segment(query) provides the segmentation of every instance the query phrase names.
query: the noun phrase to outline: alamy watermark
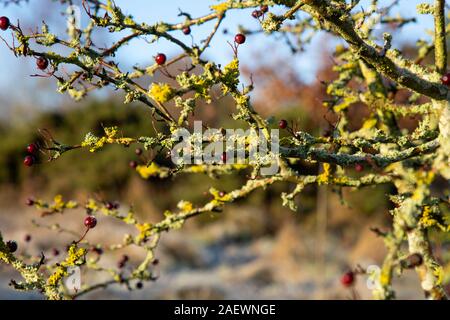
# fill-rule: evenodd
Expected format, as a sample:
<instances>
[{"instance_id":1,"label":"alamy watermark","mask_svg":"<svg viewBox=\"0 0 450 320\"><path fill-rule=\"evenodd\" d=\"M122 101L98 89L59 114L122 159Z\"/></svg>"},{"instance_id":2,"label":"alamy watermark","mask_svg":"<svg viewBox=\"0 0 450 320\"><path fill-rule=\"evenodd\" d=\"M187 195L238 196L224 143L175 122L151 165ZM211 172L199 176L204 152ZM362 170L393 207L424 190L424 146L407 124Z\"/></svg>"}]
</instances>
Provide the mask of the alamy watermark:
<instances>
[{"instance_id":1,"label":"alamy watermark","mask_svg":"<svg viewBox=\"0 0 450 320\"><path fill-rule=\"evenodd\" d=\"M171 151L171 158L174 164L178 165L201 164L224 164L228 165L233 164L248 164L260 167L260 175L273 175L278 173L279 167L278 161L279 151L279 129L274 129L269 131L257 130L251 128L246 130L240 129L215 129L209 128L203 131L203 126L201 121L194 121L193 133L184 128L176 129L171 136L175 144Z\"/></svg>"},{"instance_id":2,"label":"alamy watermark","mask_svg":"<svg viewBox=\"0 0 450 320\"><path fill-rule=\"evenodd\" d=\"M75 266L76 267L68 267L67 271L68 275L64 278L64 284L66 288L71 294L75 294L76 293L80 290L81 286L81 272L80 268Z\"/></svg>"}]
</instances>

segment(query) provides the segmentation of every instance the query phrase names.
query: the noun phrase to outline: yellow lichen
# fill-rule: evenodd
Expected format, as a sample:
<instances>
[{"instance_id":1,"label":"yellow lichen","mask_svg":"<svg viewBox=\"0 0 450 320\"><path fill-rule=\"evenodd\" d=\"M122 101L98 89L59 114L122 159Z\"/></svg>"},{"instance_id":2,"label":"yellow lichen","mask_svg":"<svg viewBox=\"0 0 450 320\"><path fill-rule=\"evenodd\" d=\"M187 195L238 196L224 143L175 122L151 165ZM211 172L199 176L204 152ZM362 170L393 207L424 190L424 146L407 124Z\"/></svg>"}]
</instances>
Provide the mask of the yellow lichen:
<instances>
[{"instance_id":1,"label":"yellow lichen","mask_svg":"<svg viewBox=\"0 0 450 320\"><path fill-rule=\"evenodd\" d=\"M320 174L317 179L317 182L319 185L328 183L330 181L331 173L331 165L328 163L324 163L323 166L323 173Z\"/></svg>"},{"instance_id":2,"label":"yellow lichen","mask_svg":"<svg viewBox=\"0 0 450 320\"><path fill-rule=\"evenodd\" d=\"M152 225L148 223L145 223L141 224L137 224L135 225L139 232L138 236L136 236L135 241L138 244L143 242L147 240L151 235L151 231Z\"/></svg>"},{"instance_id":3,"label":"yellow lichen","mask_svg":"<svg viewBox=\"0 0 450 320\"><path fill-rule=\"evenodd\" d=\"M193 210L193 204L191 202L182 200L182 201L179 202L177 206L182 212L189 212Z\"/></svg>"},{"instance_id":4,"label":"yellow lichen","mask_svg":"<svg viewBox=\"0 0 450 320\"><path fill-rule=\"evenodd\" d=\"M147 179L151 177L158 176L160 171L160 167L154 162L152 162L149 166L141 165L137 166L136 170L142 178Z\"/></svg>"},{"instance_id":5,"label":"yellow lichen","mask_svg":"<svg viewBox=\"0 0 450 320\"><path fill-rule=\"evenodd\" d=\"M222 91L224 95L236 89L236 88L239 83L239 74L240 76L239 67L239 63L238 59L235 58L228 64L224 67L224 69L221 81L223 85L222 87Z\"/></svg>"},{"instance_id":6,"label":"yellow lichen","mask_svg":"<svg viewBox=\"0 0 450 320\"><path fill-rule=\"evenodd\" d=\"M216 5L212 5L210 6L211 10L213 10L219 13L222 12L226 11L229 7L229 3L227 2L223 2Z\"/></svg>"},{"instance_id":7,"label":"yellow lichen","mask_svg":"<svg viewBox=\"0 0 450 320\"><path fill-rule=\"evenodd\" d=\"M164 103L170 100L174 95L174 90L167 84L161 84L153 83L150 88L149 92L151 97L156 101L162 103Z\"/></svg>"}]
</instances>

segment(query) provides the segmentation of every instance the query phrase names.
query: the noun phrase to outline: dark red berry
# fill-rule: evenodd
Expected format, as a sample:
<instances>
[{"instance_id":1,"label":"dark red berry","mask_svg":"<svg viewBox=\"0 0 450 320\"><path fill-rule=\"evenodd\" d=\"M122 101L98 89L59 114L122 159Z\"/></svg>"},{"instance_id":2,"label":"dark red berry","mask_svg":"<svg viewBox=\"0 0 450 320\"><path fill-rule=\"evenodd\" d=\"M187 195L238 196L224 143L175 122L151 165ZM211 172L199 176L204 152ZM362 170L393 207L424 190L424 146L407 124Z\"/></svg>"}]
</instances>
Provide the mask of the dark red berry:
<instances>
[{"instance_id":1,"label":"dark red berry","mask_svg":"<svg viewBox=\"0 0 450 320\"><path fill-rule=\"evenodd\" d=\"M10 21L8 17L3 16L1 17L0 18L0 29L4 31L8 29L10 25Z\"/></svg>"},{"instance_id":2,"label":"dark red berry","mask_svg":"<svg viewBox=\"0 0 450 320\"><path fill-rule=\"evenodd\" d=\"M32 206L36 203L35 202L33 199L29 198L26 200L26 205L28 206Z\"/></svg>"},{"instance_id":3,"label":"dark red berry","mask_svg":"<svg viewBox=\"0 0 450 320\"><path fill-rule=\"evenodd\" d=\"M342 275L341 280L341 284L346 287L349 287L353 285L355 279L354 278L354 273L351 271L349 271Z\"/></svg>"},{"instance_id":4,"label":"dark red berry","mask_svg":"<svg viewBox=\"0 0 450 320\"><path fill-rule=\"evenodd\" d=\"M155 58L155 62L159 65L161 65L165 64L166 60L167 59L165 54L161 53L158 53Z\"/></svg>"},{"instance_id":5,"label":"dark red berry","mask_svg":"<svg viewBox=\"0 0 450 320\"><path fill-rule=\"evenodd\" d=\"M419 266L423 263L423 259L422 255L418 254L419 253L415 253L402 260L401 263L402 267L406 269L411 269Z\"/></svg>"},{"instance_id":6,"label":"dark red berry","mask_svg":"<svg viewBox=\"0 0 450 320\"><path fill-rule=\"evenodd\" d=\"M143 288L143 283L141 282L137 282L136 284L136 288L139 289L139 290Z\"/></svg>"},{"instance_id":7,"label":"dark red berry","mask_svg":"<svg viewBox=\"0 0 450 320\"><path fill-rule=\"evenodd\" d=\"M9 252L13 253L13 252L17 251L18 247L18 246L16 242L12 240L6 242L6 246L8 247Z\"/></svg>"},{"instance_id":8,"label":"dark red berry","mask_svg":"<svg viewBox=\"0 0 450 320\"><path fill-rule=\"evenodd\" d=\"M28 153L33 154L35 154L38 150L38 146L34 143L32 143L28 145L26 149Z\"/></svg>"},{"instance_id":9,"label":"dark red berry","mask_svg":"<svg viewBox=\"0 0 450 320\"><path fill-rule=\"evenodd\" d=\"M246 39L246 36L242 34L236 34L234 40L237 44L241 44L245 43Z\"/></svg>"},{"instance_id":10,"label":"dark red berry","mask_svg":"<svg viewBox=\"0 0 450 320\"><path fill-rule=\"evenodd\" d=\"M60 253L58 249L54 248L53 250L52 248L52 253L54 257L55 255L55 257L59 255Z\"/></svg>"},{"instance_id":11,"label":"dark red berry","mask_svg":"<svg viewBox=\"0 0 450 320\"><path fill-rule=\"evenodd\" d=\"M101 255L103 252L104 251L100 248L96 247L93 247L92 246L91 251L99 255Z\"/></svg>"},{"instance_id":12,"label":"dark red berry","mask_svg":"<svg viewBox=\"0 0 450 320\"><path fill-rule=\"evenodd\" d=\"M262 5L260 8L261 12L266 13L269 11L269 7L266 5Z\"/></svg>"},{"instance_id":13,"label":"dark red berry","mask_svg":"<svg viewBox=\"0 0 450 320\"><path fill-rule=\"evenodd\" d=\"M128 262L129 258L127 255L123 255L119 261L118 262L118 268L123 268L126 264Z\"/></svg>"},{"instance_id":14,"label":"dark red berry","mask_svg":"<svg viewBox=\"0 0 450 320\"><path fill-rule=\"evenodd\" d=\"M29 155L28 155L24 158L24 161L23 162L25 166L31 167L35 162L35 160L33 156Z\"/></svg>"},{"instance_id":15,"label":"dark red berry","mask_svg":"<svg viewBox=\"0 0 450 320\"><path fill-rule=\"evenodd\" d=\"M141 148L136 148L135 153L135 154L139 156L142 155L143 151Z\"/></svg>"},{"instance_id":16,"label":"dark red berry","mask_svg":"<svg viewBox=\"0 0 450 320\"><path fill-rule=\"evenodd\" d=\"M279 121L279 128L282 129L286 129L288 126L288 122L285 120L283 119Z\"/></svg>"},{"instance_id":17,"label":"dark red berry","mask_svg":"<svg viewBox=\"0 0 450 320\"><path fill-rule=\"evenodd\" d=\"M47 69L47 68L49 64L48 60L44 57L40 57L36 60L36 64L38 68L38 69L43 70Z\"/></svg>"},{"instance_id":18,"label":"dark red berry","mask_svg":"<svg viewBox=\"0 0 450 320\"><path fill-rule=\"evenodd\" d=\"M93 216L87 216L84 220L84 224L86 227L90 229L94 228L97 224L97 219Z\"/></svg>"},{"instance_id":19,"label":"dark red berry","mask_svg":"<svg viewBox=\"0 0 450 320\"><path fill-rule=\"evenodd\" d=\"M118 202L114 202L113 204L113 208L115 209L119 209L120 205Z\"/></svg>"},{"instance_id":20,"label":"dark red berry","mask_svg":"<svg viewBox=\"0 0 450 320\"><path fill-rule=\"evenodd\" d=\"M185 35L189 35L191 32L191 30L189 26L187 26L183 28L182 31Z\"/></svg>"},{"instance_id":21,"label":"dark red berry","mask_svg":"<svg viewBox=\"0 0 450 320\"><path fill-rule=\"evenodd\" d=\"M445 86L450 86L450 73L449 73L445 74L445 75L441 77L441 80L442 84L447 85Z\"/></svg>"},{"instance_id":22,"label":"dark red berry","mask_svg":"<svg viewBox=\"0 0 450 320\"><path fill-rule=\"evenodd\" d=\"M226 163L227 159L227 153L225 152L223 152L221 156L221 159L223 163Z\"/></svg>"},{"instance_id":23,"label":"dark red berry","mask_svg":"<svg viewBox=\"0 0 450 320\"><path fill-rule=\"evenodd\" d=\"M32 238L31 235L27 234L26 234L24 238L25 243L26 242L30 242Z\"/></svg>"},{"instance_id":24,"label":"dark red berry","mask_svg":"<svg viewBox=\"0 0 450 320\"><path fill-rule=\"evenodd\" d=\"M252 17L256 19L257 19L263 15L263 12L259 10L254 10L252 13Z\"/></svg>"},{"instance_id":25,"label":"dark red berry","mask_svg":"<svg viewBox=\"0 0 450 320\"><path fill-rule=\"evenodd\" d=\"M358 163L358 164L355 165L355 170L358 172L362 172L364 170L364 166L363 165Z\"/></svg>"},{"instance_id":26,"label":"dark red berry","mask_svg":"<svg viewBox=\"0 0 450 320\"><path fill-rule=\"evenodd\" d=\"M137 168L138 164L136 161L130 161L129 164L130 168L134 169Z\"/></svg>"},{"instance_id":27,"label":"dark red berry","mask_svg":"<svg viewBox=\"0 0 450 320\"><path fill-rule=\"evenodd\" d=\"M105 206L107 210L113 210L114 208L114 204L110 202L106 202Z\"/></svg>"},{"instance_id":28,"label":"dark red berry","mask_svg":"<svg viewBox=\"0 0 450 320\"><path fill-rule=\"evenodd\" d=\"M154 259L152 263L154 265L158 265L159 264L159 260L158 259Z\"/></svg>"}]
</instances>

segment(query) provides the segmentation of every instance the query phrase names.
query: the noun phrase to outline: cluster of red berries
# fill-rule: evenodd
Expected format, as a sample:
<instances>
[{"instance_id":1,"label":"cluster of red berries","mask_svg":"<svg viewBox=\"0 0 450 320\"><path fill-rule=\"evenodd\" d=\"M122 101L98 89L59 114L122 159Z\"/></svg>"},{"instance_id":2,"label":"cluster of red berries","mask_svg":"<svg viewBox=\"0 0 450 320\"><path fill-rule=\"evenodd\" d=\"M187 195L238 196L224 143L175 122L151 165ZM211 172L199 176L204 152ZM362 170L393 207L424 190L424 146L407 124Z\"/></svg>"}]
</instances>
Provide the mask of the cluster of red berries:
<instances>
[{"instance_id":1,"label":"cluster of red berries","mask_svg":"<svg viewBox=\"0 0 450 320\"><path fill-rule=\"evenodd\" d=\"M25 166L31 167L36 162L35 155L37 152L39 148L38 147L35 143L32 143L27 146L26 150L28 154L27 157L26 155L23 162ZM34 203L30 204L31 205ZM28 202L27 203L28 205Z\"/></svg>"},{"instance_id":2,"label":"cluster of red berries","mask_svg":"<svg viewBox=\"0 0 450 320\"><path fill-rule=\"evenodd\" d=\"M130 168L135 169L137 168L138 164L138 162L133 160L134 161L130 161L129 164ZM143 154L143 150L141 148L137 148L135 149L135 153L137 156L141 156Z\"/></svg>"},{"instance_id":3,"label":"cluster of red berries","mask_svg":"<svg viewBox=\"0 0 450 320\"><path fill-rule=\"evenodd\" d=\"M0 17L0 29L4 31L7 30L10 26L10 22L9 18L8 18L4 16Z\"/></svg>"},{"instance_id":4,"label":"cluster of red berries","mask_svg":"<svg viewBox=\"0 0 450 320\"><path fill-rule=\"evenodd\" d=\"M253 18L258 19L266 13L267 13L269 9L267 5L262 5L259 10L254 10L252 13L252 17L255 17Z\"/></svg>"},{"instance_id":5,"label":"cluster of red berries","mask_svg":"<svg viewBox=\"0 0 450 320\"><path fill-rule=\"evenodd\" d=\"M105 205L106 209L110 210L114 210L115 208L115 210L119 209L120 205L118 202L109 202L109 201L105 203Z\"/></svg>"}]
</instances>

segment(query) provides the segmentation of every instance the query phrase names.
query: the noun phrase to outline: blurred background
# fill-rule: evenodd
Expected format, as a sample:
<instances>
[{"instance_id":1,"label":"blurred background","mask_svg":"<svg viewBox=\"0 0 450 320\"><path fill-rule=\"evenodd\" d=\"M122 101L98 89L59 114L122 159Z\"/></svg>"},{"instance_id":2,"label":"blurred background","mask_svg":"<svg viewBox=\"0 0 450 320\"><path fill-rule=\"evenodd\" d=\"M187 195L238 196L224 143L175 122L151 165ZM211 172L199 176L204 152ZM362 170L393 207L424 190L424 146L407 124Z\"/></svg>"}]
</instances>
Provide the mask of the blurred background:
<instances>
[{"instance_id":1,"label":"blurred background","mask_svg":"<svg viewBox=\"0 0 450 320\"><path fill-rule=\"evenodd\" d=\"M249 198L225 208L224 213L205 216L188 221L184 228L163 235L157 254L160 261L158 281L146 284L143 290L130 292L119 286L90 294L87 298L144 299L174 298L279 299L349 299L354 295L340 284L340 276L350 268L381 264L385 251L382 241L369 228L387 228L390 222L389 205L386 195L390 191L388 186L371 187L360 191L344 190L344 205L331 188L308 187L297 199L299 210L295 213L281 206L280 193L293 190L290 185L275 185L267 190L254 192ZM127 136L151 135L153 131L146 108L138 104L124 105L122 93L106 88L77 103L56 92L53 79L29 77L36 72L34 59L15 58L4 43L0 43L0 149L0 229L5 239L15 239L19 244L19 252L36 255L43 251L51 262L53 249L62 250L72 239L33 226L32 219L40 221L39 214L25 205L27 197L51 200L55 194L62 194L64 198L82 201L91 196L121 202L123 210L133 204L140 219L155 222L162 218L165 209L174 209L181 198L199 204L208 200L205 193L211 186L227 192L245 183L245 174L213 180L205 176L184 175L172 180L143 180L127 165L132 159L144 163L150 155L136 156L133 149L112 146L94 154L84 151L67 153L62 158L49 164L42 156L40 165L25 169L22 162L27 144L40 141L39 130L47 129L56 140L67 143L79 143L89 131L100 134L103 126L118 125ZM340 42L324 33L318 33L295 54L290 50L289 39L255 34L239 50L243 82L248 83L251 75L255 85L252 100L256 110L266 117L284 118L296 122L299 128L318 135L328 126L322 101L327 98L323 82L334 79L332 50ZM168 0L162 5L156 0L115 0L124 12L150 24L159 21L180 22L179 8L195 17L206 14L215 1L205 0L188 1ZM0 13L15 22L19 20L23 30L35 29L45 19L51 31L63 35L65 27L64 9L57 2L30 0L28 4L1 6ZM206 54L208 59L224 65L232 59L233 53L226 41L230 41L238 30L259 30L257 21L251 17L251 9L230 12ZM165 52L169 57L178 53L177 48L163 40L150 44L142 40L136 40L118 52L117 59L123 69L151 64L156 53ZM400 33L392 30L396 48L414 54L414 42L420 39L431 40L427 29L432 28L432 22L428 16L419 16L416 24L406 25ZM213 127L235 127L228 116L234 109L231 99L223 98L201 106L195 116ZM422 298L420 286L413 270L407 272L395 284L399 298ZM18 276L0 264L0 299L39 298L35 293L17 293L8 287L9 280ZM120 241L124 231L104 221L92 236L94 240ZM209 23L192 29L192 39L179 32L176 36L188 43L197 43L206 36L214 24ZM81 211L54 220L81 232L79 222L85 213ZM353 128L357 128L368 113L367 106L355 105L350 108L354 119ZM406 17L416 16L415 7L419 1L404 1L396 10ZM359 277L356 284L357 297L371 298L365 277ZM120 36L99 33L94 41L105 47ZM447 239L436 237L438 259L445 260ZM402 119L401 126L412 129L418 119ZM139 252L128 251L132 261L139 259ZM2 36L8 43L12 42L10 32L2 32ZM407 94L399 91L396 100L406 99ZM152 81L165 80L160 73ZM316 167L305 167L310 172L318 171ZM30 242L23 241L29 233L32 237ZM368 7L368 1L361 1L361 7ZM112 264L118 257L109 257ZM82 26L87 24L83 15Z\"/></svg>"}]
</instances>

